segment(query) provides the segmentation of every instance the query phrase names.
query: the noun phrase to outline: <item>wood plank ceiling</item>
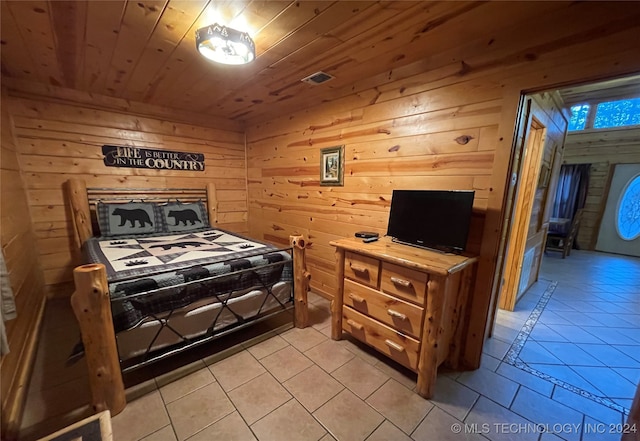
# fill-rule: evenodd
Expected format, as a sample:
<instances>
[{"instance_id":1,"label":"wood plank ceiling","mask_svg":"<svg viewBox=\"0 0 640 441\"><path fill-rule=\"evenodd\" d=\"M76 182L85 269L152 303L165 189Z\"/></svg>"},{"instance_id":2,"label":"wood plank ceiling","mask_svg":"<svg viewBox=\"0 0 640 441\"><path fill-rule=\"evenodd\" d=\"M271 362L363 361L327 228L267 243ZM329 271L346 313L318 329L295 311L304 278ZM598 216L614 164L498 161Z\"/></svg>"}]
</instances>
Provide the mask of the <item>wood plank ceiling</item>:
<instances>
[{"instance_id":1,"label":"wood plank ceiling","mask_svg":"<svg viewBox=\"0 0 640 441\"><path fill-rule=\"evenodd\" d=\"M484 2L365 1L149 0L67 1L1 1L2 74L4 79L36 82L242 121L260 121L282 112L289 112L357 91L354 87L358 81L378 74L390 76L393 70L434 54L450 50L469 40L484 37L492 25L507 23L516 16L556 7L535 4L513 8L506 3L499 7ZM257 59L247 66L227 66L216 64L201 57L195 49L195 30L217 21L249 31L256 43ZM320 70L333 74L335 79L320 86L301 83L301 79Z\"/></svg>"},{"instance_id":2,"label":"wood plank ceiling","mask_svg":"<svg viewBox=\"0 0 640 441\"><path fill-rule=\"evenodd\" d=\"M558 90L567 107L577 104L588 103L595 103L627 98L640 98L640 75L634 75L626 77L600 82L578 85Z\"/></svg>"},{"instance_id":3,"label":"wood plank ceiling","mask_svg":"<svg viewBox=\"0 0 640 441\"><path fill-rule=\"evenodd\" d=\"M420 61L419 69L429 69L429 57L439 57L440 65L457 61L457 48L473 45L482 53L502 46L496 33L529 18L551 14L572 4L564 2L356 1L186 0L154 0L60 1L54 0L6 1L1 2L1 65L3 82L35 82L240 121L258 122L367 89L392 80L397 69ZM210 62L199 55L195 48L195 30L217 21L250 32L256 43L257 59L248 66L227 66ZM302 83L300 79L321 70L334 75L335 79L318 86ZM376 84L369 84L362 79L375 77ZM515 57L530 56L516 50Z\"/></svg>"},{"instance_id":4,"label":"wood plank ceiling","mask_svg":"<svg viewBox=\"0 0 640 441\"><path fill-rule=\"evenodd\" d=\"M332 88L353 82L357 65L372 74L388 67L378 61L382 53L395 53L415 37L416 29L457 15L475 6L464 3L431 4L421 2L251 1L161 0L125 1L2 1L2 73L4 77L23 79L137 101L241 120L271 114L280 107L294 108L296 103L308 103L308 94L315 86L301 83L299 79L322 69L338 77ZM217 21L248 30L256 42L257 60L246 66L226 66L213 63L200 56L195 49L195 30Z\"/></svg>"}]
</instances>

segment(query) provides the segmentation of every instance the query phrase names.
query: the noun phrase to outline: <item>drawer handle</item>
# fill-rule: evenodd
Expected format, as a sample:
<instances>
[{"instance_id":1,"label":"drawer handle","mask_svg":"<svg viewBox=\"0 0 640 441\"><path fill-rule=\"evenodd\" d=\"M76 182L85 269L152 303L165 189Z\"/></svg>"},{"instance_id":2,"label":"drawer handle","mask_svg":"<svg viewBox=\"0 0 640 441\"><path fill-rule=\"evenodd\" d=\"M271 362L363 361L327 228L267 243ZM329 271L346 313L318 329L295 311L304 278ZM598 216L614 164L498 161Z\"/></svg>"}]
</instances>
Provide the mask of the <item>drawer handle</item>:
<instances>
[{"instance_id":1,"label":"drawer handle","mask_svg":"<svg viewBox=\"0 0 640 441\"><path fill-rule=\"evenodd\" d=\"M395 350L399 352L404 352L405 350L406 349L402 346L388 339L386 339L385 342L386 345Z\"/></svg>"},{"instance_id":2,"label":"drawer handle","mask_svg":"<svg viewBox=\"0 0 640 441\"><path fill-rule=\"evenodd\" d=\"M397 318L401 320L407 320L407 316L406 315L392 309L388 309L387 312L391 317Z\"/></svg>"},{"instance_id":3,"label":"drawer handle","mask_svg":"<svg viewBox=\"0 0 640 441\"><path fill-rule=\"evenodd\" d=\"M351 327L361 331L365 328L364 327L362 324L356 322L351 319L347 319L347 324L351 326Z\"/></svg>"},{"instance_id":4,"label":"drawer handle","mask_svg":"<svg viewBox=\"0 0 640 441\"><path fill-rule=\"evenodd\" d=\"M355 294L351 293L349 294L349 298L355 302L360 303L364 302L365 300L364 298Z\"/></svg>"},{"instance_id":5,"label":"drawer handle","mask_svg":"<svg viewBox=\"0 0 640 441\"><path fill-rule=\"evenodd\" d=\"M351 262L350 264L350 268L355 272L364 274L368 273L368 268L352 264Z\"/></svg>"},{"instance_id":6,"label":"drawer handle","mask_svg":"<svg viewBox=\"0 0 640 441\"><path fill-rule=\"evenodd\" d=\"M391 277L391 282L397 285L399 285L405 288L407 288L411 287L412 283L408 280L402 279L395 277Z\"/></svg>"}]
</instances>

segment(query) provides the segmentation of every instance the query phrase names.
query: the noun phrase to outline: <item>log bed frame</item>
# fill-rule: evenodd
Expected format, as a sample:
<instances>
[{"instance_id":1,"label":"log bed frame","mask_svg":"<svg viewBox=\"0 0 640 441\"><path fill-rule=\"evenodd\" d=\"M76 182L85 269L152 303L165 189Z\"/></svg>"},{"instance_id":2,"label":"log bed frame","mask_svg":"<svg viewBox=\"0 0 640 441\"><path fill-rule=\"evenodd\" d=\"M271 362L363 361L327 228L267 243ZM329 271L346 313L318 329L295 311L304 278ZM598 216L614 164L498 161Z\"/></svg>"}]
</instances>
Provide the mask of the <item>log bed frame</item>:
<instances>
[{"instance_id":1,"label":"log bed frame","mask_svg":"<svg viewBox=\"0 0 640 441\"><path fill-rule=\"evenodd\" d=\"M71 297L71 303L81 331L89 375L92 405L95 412L110 410L112 416L122 411L126 405L125 391L112 319L110 298L105 266L101 264L89 264L76 267L73 272L74 276L75 290ZM133 199L143 199L148 202L164 202L177 199L183 202L205 201L211 226L215 228L217 221L217 201L215 184L210 183L204 188L141 189L119 188L87 188L84 180L70 179L66 184L66 193L72 213L75 246L80 248L85 241L94 236L92 209L98 201L107 202L127 202ZM294 322L296 327L303 328L308 325L308 310L307 293L309 286L310 274L306 268L305 250L306 242L302 235L290 235L293 263L294 307L295 311Z\"/></svg>"}]
</instances>

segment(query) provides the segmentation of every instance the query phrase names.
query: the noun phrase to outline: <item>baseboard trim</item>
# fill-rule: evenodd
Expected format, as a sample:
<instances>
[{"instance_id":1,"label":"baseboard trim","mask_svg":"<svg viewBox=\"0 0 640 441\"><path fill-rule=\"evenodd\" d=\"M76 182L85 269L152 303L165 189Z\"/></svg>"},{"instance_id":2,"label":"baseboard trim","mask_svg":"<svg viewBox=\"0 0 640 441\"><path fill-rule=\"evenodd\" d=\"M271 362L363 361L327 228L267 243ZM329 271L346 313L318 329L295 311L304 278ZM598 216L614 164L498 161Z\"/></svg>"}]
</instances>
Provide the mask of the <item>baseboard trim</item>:
<instances>
[{"instance_id":1,"label":"baseboard trim","mask_svg":"<svg viewBox=\"0 0 640 441\"><path fill-rule=\"evenodd\" d=\"M19 433L23 414L27 399L27 395L37 353L39 336L42 327L46 302L46 298L43 297L36 315L35 324L33 326L20 355L19 368L3 402L7 404L2 409L2 441L14 441L19 439Z\"/></svg>"}]
</instances>

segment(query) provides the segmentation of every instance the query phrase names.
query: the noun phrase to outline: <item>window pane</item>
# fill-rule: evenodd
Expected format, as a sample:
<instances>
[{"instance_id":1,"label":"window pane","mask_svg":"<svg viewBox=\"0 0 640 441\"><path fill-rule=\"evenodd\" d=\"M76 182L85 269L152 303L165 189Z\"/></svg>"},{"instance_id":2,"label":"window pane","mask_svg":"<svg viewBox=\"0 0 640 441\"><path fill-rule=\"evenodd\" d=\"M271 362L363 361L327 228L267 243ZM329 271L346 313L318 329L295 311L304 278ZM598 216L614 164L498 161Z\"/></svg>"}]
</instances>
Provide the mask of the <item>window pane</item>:
<instances>
[{"instance_id":1,"label":"window pane","mask_svg":"<svg viewBox=\"0 0 640 441\"><path fill-rule=\"evenodd\" d=\"M634 239L640 236L640 176L637 176L630 181L621 196L618 206L616 224L618 234L621 239L629 241Z\"/></svg>"},{"instance_id":2,"label":"window pane","mask_svg":"<svg viewBox=\"0 0 640 441\"><path fill-rule=\"evenodd\" d=\"M588 112L590 107L588 104L583 104L581 105L576 105L571 107L571 113L572 115L568 127L568 131L583 130L585 127Z\"/></svg>"},{"instance_id":3,"label":"window pane","mask_svg":"<svg viewBox=\"0 0 640 441\"><path fill-rule=\"evenodd\" d=\"M594 124L594 128L599 128L614 127L640 124L640 98L599 103L597 107Z\"/></svg>"}]
</instances>

